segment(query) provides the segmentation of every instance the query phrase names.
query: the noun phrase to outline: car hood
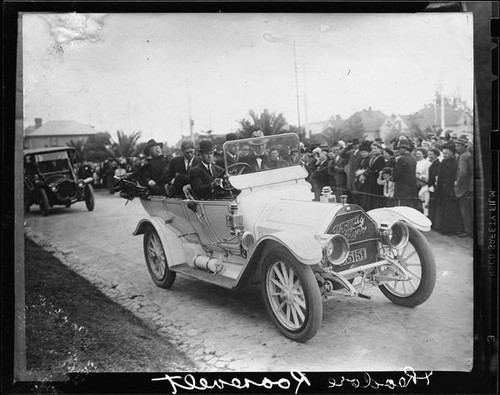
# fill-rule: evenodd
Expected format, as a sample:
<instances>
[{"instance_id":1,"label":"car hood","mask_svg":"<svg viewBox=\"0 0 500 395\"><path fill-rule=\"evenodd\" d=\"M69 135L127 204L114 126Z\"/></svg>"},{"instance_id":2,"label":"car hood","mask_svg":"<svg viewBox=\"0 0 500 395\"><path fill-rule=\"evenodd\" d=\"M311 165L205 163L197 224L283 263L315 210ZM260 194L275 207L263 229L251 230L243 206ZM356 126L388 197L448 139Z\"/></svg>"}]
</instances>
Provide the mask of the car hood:
<instances>
[{"instance_id":1,"label":"car hood","mask_svg":"<svg viewBox=\"0 0 500 395\"><path fill-rule=\"evenodd\" d=\"M271 186L250 192L244 191L238 198L239 210L243 216L245 229L251 230L257 240L266 235L287 229L299 229L312 234L318 234L325 233L337 212L342 208L341 204L313 202L313 195L310 191L310 185L305 182L294 182L273 187Z\"/></svg>"}]
</instances>

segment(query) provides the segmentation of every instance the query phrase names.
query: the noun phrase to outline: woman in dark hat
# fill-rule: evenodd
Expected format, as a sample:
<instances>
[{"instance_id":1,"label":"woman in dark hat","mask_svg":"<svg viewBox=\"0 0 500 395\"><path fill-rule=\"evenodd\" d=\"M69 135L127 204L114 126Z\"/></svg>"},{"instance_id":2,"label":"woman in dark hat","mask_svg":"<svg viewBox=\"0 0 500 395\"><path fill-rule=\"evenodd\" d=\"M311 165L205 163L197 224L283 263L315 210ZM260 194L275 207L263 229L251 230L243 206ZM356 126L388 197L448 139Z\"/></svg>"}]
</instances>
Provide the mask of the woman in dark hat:
<instances>
[{"instance_id":1,"label":"woman in dark hat","mask_svg":"<svg viewBox=\"0 0 500 395\"><path fill-rule=\"evenodd\" d=\"M364 174L366 178L365 185L365 189L367 194L365 198L365 209L370 210L376 208L384 207L386 201L383 195L383 186L378 184L377 180L380 172L385 166L385 161L382 155L382 148L380 144L374 141L371 146L371 154L368 161L368 167Z\"/></svg>"},{"instance_id":2,"label":"woman in dark hat","mask_svg":"<svg viewBox=\"0 0 500 395\"><path fill-rule=\"evenodd\" d=\"M436 199L437 205L436 220L434 225L436 229L440 229L443 234L452 234L461 232L463 226L458 202L455 195L454 184L455 178L457 171L457 161L455 157L455 148L453 144L445 144L443 148L443 154L444 158L440 165L437 177L437 181L434 196Z\"/></svg>"},{"instance_id":3,"label":"woman in dark hat","mask_svg":"<svg viewBox=\"0 0 500 395\"><path fill-rule=\"evenodd\" d=\"M353 201L357 204L366 209L369 203L367 193L367 187L366 183L367 177L366 173L369 167L370 156L371 148L371 144L367 141L365 141L359 145L359 152L361 156L361 160L355 172L355 176L353 186L356 192Z\"/></svg>"},{"instance_id":4,"label":"woman in dark hat","mask_svg":"<svg viewBox=\"0 0 500 395\"><path fill-rule=\"evenodd\" d=\"M432 148L427 151L428 158L431 164L428 170L428 174L429 180L428 179L429 197L429 215L428 217L432 224L431 226L436 229L437 219L437 206L438 208L437 200L435 197L435 193L438 175L441 162L438 159L441 153L437 148Z\"/></svg>"}]
</instances>

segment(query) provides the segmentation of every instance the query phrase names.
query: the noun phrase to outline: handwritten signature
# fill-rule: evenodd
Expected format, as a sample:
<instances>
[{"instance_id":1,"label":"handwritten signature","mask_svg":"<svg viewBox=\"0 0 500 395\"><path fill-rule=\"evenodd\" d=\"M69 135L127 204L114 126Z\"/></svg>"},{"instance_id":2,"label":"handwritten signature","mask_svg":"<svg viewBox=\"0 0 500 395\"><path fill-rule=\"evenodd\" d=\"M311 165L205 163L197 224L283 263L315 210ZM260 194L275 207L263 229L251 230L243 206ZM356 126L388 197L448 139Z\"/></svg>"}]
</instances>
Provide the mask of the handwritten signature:
<instances>
[{"instance_id":1,"label":"handwritten signature","mask_svg":"<svg viewBox=\"0 0 500 395\"><path fill-rule=\"evenodd\" d=\"M345 378L343 375L339 381L333 378L329 378L328 382L329 388L341 387L345 385L350 385L354 388L358 388L367 389L365 388L376 389L386 387L390 389L401 388L405 388L409 385L412 384L416 385L419 381L424 380L424 384L428 386L430 383L430 376L432 376L433 372L424 373L424 376L418 376L412 367L404 367L404 375L402 376L396 381L392 379L386 379L385 382L379 382L373 379L369 373L364 373L364 380Z\"/></svg>"},{"instance_id":2,"label":"handwritten signature","mask_svg":"<svg viewBox=\"0 0 500 395\"><path fill-rule=\"evenodd\" d=\"M152 381L168 381L172 388L172 395L177 394L178 389L183 390L202 390L223 389L227 387L238 389L247 389L252 386L270 389L277 387L287 390L295 385L295 394L297 394L301 385L304 384L311 385L305 374L299 371L292 370L290 373L292 380L285 378L281 378L275 381L265 377L260 381L256 381L245 378L244 379L234 378L229 381L221 379L215 379L210 381L205 378L196 379L191 373L184 376L179 375L173 376L167 374L163 377L157 378L153 378Z\"/></svg>"}]
</instances>

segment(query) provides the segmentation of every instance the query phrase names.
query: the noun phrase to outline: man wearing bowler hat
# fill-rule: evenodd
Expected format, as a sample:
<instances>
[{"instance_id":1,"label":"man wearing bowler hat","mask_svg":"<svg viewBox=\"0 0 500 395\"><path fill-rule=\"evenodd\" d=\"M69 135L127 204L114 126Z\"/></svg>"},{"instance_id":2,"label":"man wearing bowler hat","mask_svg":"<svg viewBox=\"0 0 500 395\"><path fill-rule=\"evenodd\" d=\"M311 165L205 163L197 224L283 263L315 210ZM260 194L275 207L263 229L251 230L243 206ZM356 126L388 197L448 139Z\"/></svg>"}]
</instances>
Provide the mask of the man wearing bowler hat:
<instances>
[{"instance_id":1,"label":"man wearing bowler hat","mask_svg":"<svg viewBox=\"0 0 500 395\"><path fill-rule=\"evenodd\" d=\"M195 146L193 140L184 140L181 144L181 149L182 155L172 159L169 168L167 176L167 194L172 197L184 198L183 187L189 183L189 178L188 174L190 169L201 163L200 158L194 155L195 153Z\"/></svg>"},{"instance_id":2,"label":"man wearing bowler hat","mask_svg":"<svg viewBox=\"0 0 500 395\"><path fill-rule=\"evenodd\" d=\"M214 161L213 143L209 140L200 141L199 150L198 149L201 159L201 163L190 170L189 177L191 188L196 197L202 199L214 199L217 197L222 197L226 194L222 185L224 173L224 169L216 165Z\"/></svg>"},{"instance_id":3,"label":"man wearing bowler hat","mask_svg":"<svg viewBox=\"0 0 500 395\"><path fill-rule=\"evenodd\" d=\"M152 139L147 142L147 143L144 149L144 154L151 157L150 161L142 167L140 173L144 184L146 184L151 193L157 195L165 195L164 187L166 182L166 178L169 165L169 161L163 154L162 149L163 143L159 143Z\"/></svg>"},{"instance_id":4,"label":"man wearing bowler hat","mask_svg":"<svg viewBox=\"0 0 500 395\"><path fill-rule=\"evenodd\" d=\"M468 149L469 141L464 137L460 137L455 143L455 147L459 155L456 179L454 184L455 194L458 199L463 222L464 231L458 235L461 237L472 237L473 233L473 161L472 156Z\"/></svg>"},{"instance_id":5,"label":"man wearing bowler hat","mask_svg":"<svg viewBox=\"0 0 500 395\"><path fill-rule=\"evenodd\" d=\"M420 200L418 198L418 192L416 178L416 159L410 154L411 148L407 141L401 140L396 147L396 163L393 171L394 193L394 199L397 205L406 206L414 208L422 211Z\"/></svg>"}]
</instances>

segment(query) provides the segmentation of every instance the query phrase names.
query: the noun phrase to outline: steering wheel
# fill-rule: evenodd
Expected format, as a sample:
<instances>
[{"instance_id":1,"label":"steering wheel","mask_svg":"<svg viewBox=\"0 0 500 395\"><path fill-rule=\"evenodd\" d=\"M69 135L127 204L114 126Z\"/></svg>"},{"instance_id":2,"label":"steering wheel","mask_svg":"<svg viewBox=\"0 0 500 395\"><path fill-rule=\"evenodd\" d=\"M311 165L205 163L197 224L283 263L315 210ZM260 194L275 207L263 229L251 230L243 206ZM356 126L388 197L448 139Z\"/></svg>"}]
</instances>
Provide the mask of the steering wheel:
<instances>
[{"instance_id":1,"label":"steering wheel","mask_svg":"<svg viewBox=\"0 0 500 395\"><path fill-rule=\"evenodd\" d=\"M227 174L230 175L241 175L246 168L250 169L251 171L251 167L248 163L242 162L239 162L232 164L227 167Z\"/></svg>"}]
</instances>

